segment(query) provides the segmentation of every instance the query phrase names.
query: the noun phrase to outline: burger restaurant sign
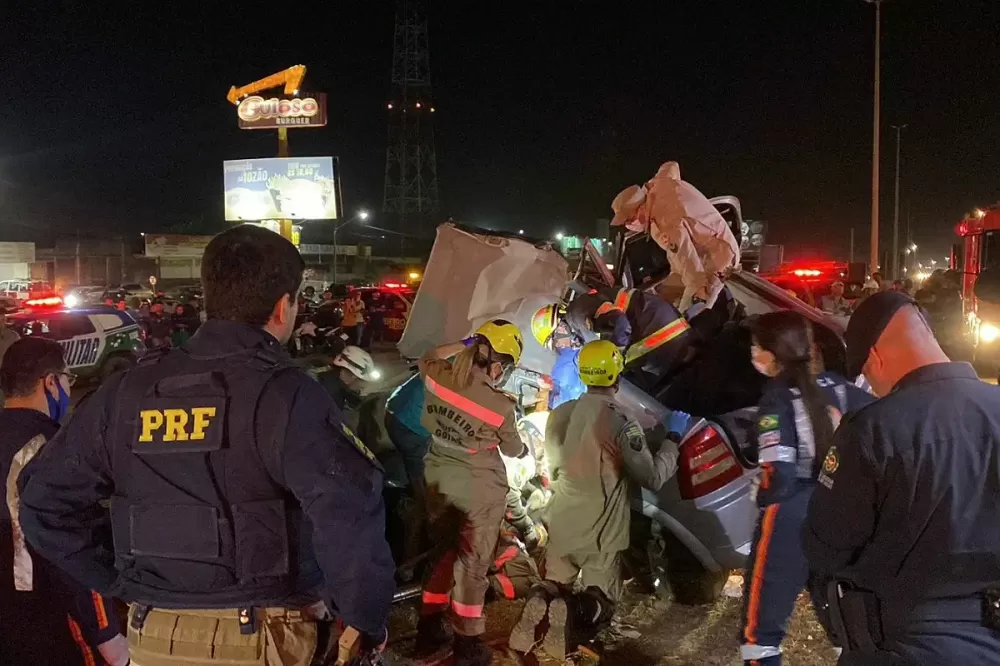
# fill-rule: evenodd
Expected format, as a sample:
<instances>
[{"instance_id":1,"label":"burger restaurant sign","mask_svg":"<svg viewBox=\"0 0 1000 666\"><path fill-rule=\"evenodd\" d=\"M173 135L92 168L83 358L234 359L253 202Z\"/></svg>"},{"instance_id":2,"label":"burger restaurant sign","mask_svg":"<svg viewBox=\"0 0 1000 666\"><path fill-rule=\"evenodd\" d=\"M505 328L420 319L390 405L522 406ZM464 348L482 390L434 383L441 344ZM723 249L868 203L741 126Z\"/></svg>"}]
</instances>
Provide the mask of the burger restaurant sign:
<instances>
[{"instance_id":1,"label":"burger restaurant sign","mask_svg":"<svg viewBox=\"0 0 1000 666\"><path fill-rule=\"evenodd\" d=\"M327 125L327 116L326 95L321 93L310 93L289 98L274 97L267 99L255 95L244 98L237 107L238 122L241 129L270 129L286 127L321 127Z\"/></svg>"}]
</instances>

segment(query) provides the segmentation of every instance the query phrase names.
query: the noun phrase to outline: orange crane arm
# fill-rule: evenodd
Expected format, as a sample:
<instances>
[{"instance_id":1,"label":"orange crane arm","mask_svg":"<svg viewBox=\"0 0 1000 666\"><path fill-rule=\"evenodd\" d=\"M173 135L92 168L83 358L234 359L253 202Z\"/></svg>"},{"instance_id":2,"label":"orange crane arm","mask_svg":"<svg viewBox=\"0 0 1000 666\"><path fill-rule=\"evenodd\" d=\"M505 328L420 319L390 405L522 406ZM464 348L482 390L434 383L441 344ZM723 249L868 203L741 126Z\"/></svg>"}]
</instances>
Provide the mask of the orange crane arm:
<instances>
[{"instance_id":1,"label":"orange crane arm","mask_svg":"<svg viewBox=\"0 0 1000 666\"><path fill-rule=\"evenodd\" d=\"M302 65L296 65L287 69L238 88L234 86L230 88L226 99L236 105L242 97L265 90L278 87L284 84L284 94L289 95L296 94L306 73L306 67Z\"/></svg>"}]
</instances>

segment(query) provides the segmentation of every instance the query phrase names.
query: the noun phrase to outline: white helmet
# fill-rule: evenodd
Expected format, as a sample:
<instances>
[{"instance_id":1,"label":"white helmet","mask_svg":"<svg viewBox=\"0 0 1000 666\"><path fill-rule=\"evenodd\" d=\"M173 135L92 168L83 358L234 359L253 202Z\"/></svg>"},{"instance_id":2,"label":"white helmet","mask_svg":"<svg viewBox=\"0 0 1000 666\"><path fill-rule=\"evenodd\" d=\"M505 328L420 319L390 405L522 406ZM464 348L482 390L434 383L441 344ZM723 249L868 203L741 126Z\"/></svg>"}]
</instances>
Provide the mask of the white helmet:
<instances>
[{"instance_id":1,"label":"white helmet","mask_svg":"<svg viewBox=\"0 0 1000 666\"><path fill-rule=\"evenodd\" d=\"M370 354L361 348L354 346L348 346L333 360L333 365L343 368L348 370L360 379L367 381L372 381L378 378L378 374L375 369L374 362Z\"/></svg>"}]
</instances>

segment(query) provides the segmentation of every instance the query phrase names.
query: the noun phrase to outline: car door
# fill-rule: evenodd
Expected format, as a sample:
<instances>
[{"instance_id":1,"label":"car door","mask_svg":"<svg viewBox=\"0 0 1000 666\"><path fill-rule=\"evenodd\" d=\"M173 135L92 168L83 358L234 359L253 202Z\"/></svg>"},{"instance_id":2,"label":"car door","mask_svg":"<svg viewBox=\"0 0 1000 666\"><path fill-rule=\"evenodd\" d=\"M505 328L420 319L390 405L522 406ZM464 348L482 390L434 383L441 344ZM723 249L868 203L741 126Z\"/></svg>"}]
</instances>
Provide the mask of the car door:
<instances>
[{"instance_id":1,"label":"car door","mask_svg":"<svg viewBox=\"0 0 1000 666\"><path fill-rule=\"evenodd\" d=\"M50 318L48 324L49 336L59 342L64 348L65 358L70 371L88 375L93 369L101 355L105 342L105 338L95 327L89 316L77 313L57 313Z\"/></svg>"}]
</instances>

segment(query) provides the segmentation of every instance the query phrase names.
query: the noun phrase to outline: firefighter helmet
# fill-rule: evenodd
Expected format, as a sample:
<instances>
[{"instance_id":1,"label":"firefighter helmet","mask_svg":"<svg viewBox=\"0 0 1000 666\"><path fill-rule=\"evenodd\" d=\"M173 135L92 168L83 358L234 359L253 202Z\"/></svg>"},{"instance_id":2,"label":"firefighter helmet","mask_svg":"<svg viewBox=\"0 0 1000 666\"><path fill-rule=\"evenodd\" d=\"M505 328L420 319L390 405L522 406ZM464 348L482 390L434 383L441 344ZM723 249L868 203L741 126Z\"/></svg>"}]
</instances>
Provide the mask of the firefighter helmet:
<instances>
[{"instance_id":1,"label":"firefighter helmet","mask_svg":"<svg viewBox=\"0 0 1000 666\"><path fill-rule=\"evenodd\" d=\"M609 387L615 385L624 368L624 358L618 347L610 341L604 340L596 340L583 345L579 355L579 369L582 382L587 386L602 387Z\"/></svg>"},{"instance_id":2,"label":"firefighter helmet","mask_svg":"<svg viewBox=\"0 0 1000 666\"><path fill-rule=\"evenodd\" d=\"M523 337L517 326L507 320L495 319L486 322L477 329L475 334L485 340L496 353L508 355L512 358L515 366L520 360L523 349Z\"/></svg>"},{"instance_id":3,"label":"firefighter helmet","mask_svg":"<svg viewBox=\"0 0 1000 666\"><path fill-rule=\"evenodd\" d=\"M555 304L549 304L539 309L532 318L531 323L531 332L540 345L546 345L555 331L558 324L558 306Z\"/></svg>"}]
</instances>

